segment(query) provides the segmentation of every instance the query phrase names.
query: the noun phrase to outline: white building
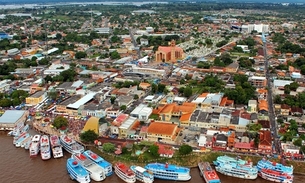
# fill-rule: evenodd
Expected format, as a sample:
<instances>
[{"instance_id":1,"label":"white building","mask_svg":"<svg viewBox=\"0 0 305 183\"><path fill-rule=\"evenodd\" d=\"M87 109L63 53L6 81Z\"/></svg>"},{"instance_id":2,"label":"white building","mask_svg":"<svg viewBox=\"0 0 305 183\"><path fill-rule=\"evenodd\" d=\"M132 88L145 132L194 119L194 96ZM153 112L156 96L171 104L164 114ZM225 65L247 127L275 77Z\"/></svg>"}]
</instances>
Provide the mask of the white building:
<instances>
[{"instance_id":1,"label":"white building","mask_svg":"<svg viewBox=\"0 0 305 183\"><path fill-rule=\"evenodd\" d=\"M152 113L153 109L152 108L147 106L148 105L141 104L135 108L130 114L132 117L136 117L137 118L141 121L147 121L149 117Z\"/></svg>"},{"instance_id":2,"label":"white building","mask_svg":"<svg viewBox=\"0 0 305 183\"><path fill-rule=\"evenodd\" d=\"M200 136L197 142L198 142L198 146L201 147L205 147L207 143L207 139L205 135L204 134L200 134Z\"/></svg>"},{"instance_id":3,"label":"white building","mask_svg":"<svg viewBox=\"0 0 305 183\"><path fill-rule=\"evenodd\" d=\"M250 24L246 25L242 25L242 30L247 32L250 33L253 31L257 31L258 33L262 33L262 32L266 33L269 32L269 25L263 24Z\"/></svg>"}]
</instances>

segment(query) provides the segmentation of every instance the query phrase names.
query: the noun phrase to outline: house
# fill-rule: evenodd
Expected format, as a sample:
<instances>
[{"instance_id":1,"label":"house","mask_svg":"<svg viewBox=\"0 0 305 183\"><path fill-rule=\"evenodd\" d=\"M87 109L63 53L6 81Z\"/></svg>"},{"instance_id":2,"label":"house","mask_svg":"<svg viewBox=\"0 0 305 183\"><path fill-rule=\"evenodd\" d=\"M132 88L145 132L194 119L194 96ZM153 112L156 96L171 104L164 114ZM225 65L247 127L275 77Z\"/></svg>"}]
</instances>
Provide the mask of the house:
<instances>
[{"instance_id":1,"label":"house","mask_svg":"<svg viewBox=\"0 0 305 183\"><path fill-rule=\"evenodd\" d=\"M35 93L28 97L26 97L26 104L31 105L37 105L43 101L46 97L46 93L43 91L39 91Z\"/></svg>"},{"instance_id":2,"label":"house","mask_svg":"<svg viewBox=\"0 0 305 183\"><path fill-rule=\"evenodd\" d=\"M270 121L268 120L259 120L256 122L262 126L262 129L266 130L270 129Z\"/></svg>"},{"instance_id":3,"label":"house","mask_svg":"<svg viewBox=\"0 0 305 183\"><path fill-rule=\"evenodd\" d=\"M181 129L177 127L179 126L178 125L166 122L151 122L147 130L147 139L150 141L155 141L153 142L160 141L170 143L174 143Z\"/></svg>"},{"instance_id":4,"label":"house","mask_svg":"<svg viewBox=\"0 0 305 183\"><path fill-rule=\"evenodd\" d=\"M303 109L299 107L294 106L292 107L291 108L291 115L300 116L304 115L303 114Z\"/></svg>"},{"instance_id":5,"label":"house","mask_svg":"<svg viewBox=\"0 0 305 183\"><path fill-rule=\"evenodd\" d=\"M239 65L238 62L234 62L230 64L225 68L225 69L227 73L237 73L238 69L239 69Z\"/></svg>"},{"instance_id":6,"label":"house","mask_svg":"<svg viewBox=\"0 0 305 183\"><path fill-rule=\"evenodd\" d=\"M116 97L116 102L117 102L119 106L123 106L123 105L127 106L127 107L131 105L131 104L134 100L134 96L129 96L131 95L124 96L123 95L119 96L117 99Z\"/></svg>"},{"instance_id":7,"label":"house","mask_svg":"<svg viewBox=\"0 0 305 183\"><path fill-rule=\"evenodd\" d=\"M172 117L179 117L179 119L182 115L192 113L196 108L196 104L192 103L184 103L181 105L176 104L178 103L173 103L169 104L166 104L162 107L160 108L159 115L160 116L162 121L170 121Z\"/></svg>"},{"instance_id":8,"label":"house","mask_svg":"<svg viewBox=\"0 0 305 183\"><path fill-rule=\"evenodd\" d=\"M172 158L174 154L175 151L174 150L172 146L158 143L154 143L159 147L158 152L158 154L162 157Z\"/></svg>"},{"instance_id":9,"label":"house","mask_svg":"<svg viewBox=\"0 0 305 183\"><path fill-rule=\"evenodd\" d=\"M286 104L281 104L281 109L280 114L284 116L288 116L290 112L290 106L289 106Z\"/></svg>"},{"instance_id":10,"label":"house","mask_svg":"<svg viewBox=\"0 0 305 183\"><path fill-rule=\"evenodd\" d=\"M134 131L132 132L133 129L131 128L136 124L134 123L138 123L140 121L137 118L130 116L118 127L119 129L119 137L122 138L126 138L130 135L133 135L135 132Z\"/></svg>"},{"instance_id":11,"label":"house","mask_svg":"<svg viewBox=\"0 0 305 183\"><path fill-rule=\"evenodd\" d=\"M142 88L144 90L148 90L151 86L151 84L149 83L142 82L139 84L139 88Z\"/></svg>"},{"instance_id":12,"label":"house","mask_svg":"<svg viewBox=\"0 0 305 183\"><path fill-rule=\"evenodd\" d=\"M140 40L140 44L144 46L148 45L149 43L150 42L146 39L142 38Z\"/></svg>"},{"instance_id":13,"label":"house","mask_svg":"<svg viewBox=\"0 0 305 183\"><path fill-rule=\"evenodd\" d=\"M164 97L161 95L148 95L148 96L144 98L144 102L147 103L157 103Z\"/></svg>"},{"instance_id":14,"label":"house","mask_svg":"<svg viewBox=\"0 0 305 183\"><path fill-rule=\"evenodd\" d=\"M254 87L258 88L262 88L266 87L267 83L267 81L266 77L252 76L251 77L250 76L248 80Z\"/></svg>"},{"instance_id":15,"label":"house","mask_svg":"<svg viewBox=\"0 0 305 183\"><path fill-rule=\"evenodd\" d=\"M250 151L254 149L254 142L252 141L250 142L236 142L234 145L234 149L235 151L244 152L252 152Z\"/></svg>"},{"instance_id":16,"label":"house","mask_svg":"<svg viewBox=\"0 0 305 183\"><path fill-rule=\"evenodd\" d=\"M267 130L260 130L259 133L260 134L259 139L258 149L258 153L267 154L271 154L272 152L272 140L271 131Z\"/></svg>"},{"instance_id":17,"label":"house","mask_svg":"<svg viewBox=\"0 0 305 183\"><path fill-rule=\"evenodd\" d=\"M268 108L268 104L266 100L259 100L258 109L259 113L267 113L269 111Z\"/></svg>"},{"instance_id":18,"label":"house","mask_svg":"<svg viewBox=\"0 0 305 183\"><path fill-rule=\"evenodd\" d=\"M199 138L197 142L198 142L198 146L201 147L206 147L207 143L207 138L204 134L200 134Z\"/></svg>"},{"instance_id":19,"label":"house","mask_svg":"<svg viewBox=\"0 0 305 183\"><path fill-rule=\"evenodd\" d=\"M226 150L227 146L228 137L225 134L222 133L214 135L212 142L213 142L212 149L215 150Z\"/></svg>"},{"instance_id":20,"label":"house","mask_svg":"<svg viewBox=\"0 0 305 183\"><path fill-rule=\"evenodd\" d=\"M147 121L149 117L152 113L153 109L144 104L141 104L135 108L130 114L132 116L137 118L141 121Z\"/></svg>"},{"instance_id":21,"label":"house","mask_svg":"<svg viewBox=\"0 0 305 183\"><path fill-rule=\"evenodd\" d=\"M286 157L289 156L291 156L295 154L300 154L300 148L296 146L291 143L292 144L286 143L282 143L281 145L283 150Z\"/></svg>"},{"instance_id":22,"label":"house","mask_svg":"<svg viewBox=\"0 0 305 183\"><path fill-rule=\"evenodd\" d=\"M247 111L251 113L256 113L258 109L257 108L257 100L249 100L248 103L248 110Z\"/></svg>"}]
</instances>

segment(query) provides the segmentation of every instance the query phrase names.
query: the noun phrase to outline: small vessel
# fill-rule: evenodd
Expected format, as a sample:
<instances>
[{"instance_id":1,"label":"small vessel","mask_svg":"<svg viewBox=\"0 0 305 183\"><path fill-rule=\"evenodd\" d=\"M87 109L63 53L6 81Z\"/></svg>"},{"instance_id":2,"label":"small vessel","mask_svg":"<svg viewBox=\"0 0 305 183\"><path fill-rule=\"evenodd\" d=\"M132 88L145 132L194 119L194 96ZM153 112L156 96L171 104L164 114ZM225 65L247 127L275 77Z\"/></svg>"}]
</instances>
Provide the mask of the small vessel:
<instances>
[{"instance_id":1,"label":"small vessel","mask_svg":"<svg viewBox=\"0 0 305 183\"><path fill-rule=\"evenodd\" d=\"M24 149L28 150L30 147L32 140L32 135L31 138L29 141L24 142Z\"/></svg>"},{"instance_id":2,"label":"small vessel","mask_svg":"<svg viewBox=\"0 0 305 183\"><path fill-rule=\"evenodd\" d=\"M225 155L223 156L218 156L216 160L216 161L213 162L215 166L216 171L222 174L229 176L246 179L256 179L258 174L258 169L254 166L253 166L252 162L246 161L239 158L240 157L234 158Z\"/></svg>"},{"instance_id":3,"label":"small vessel","mask_svg":"<svg viewBox=\"0 0 305 183\"><path fill-rule=\"evenodd\" d=\"M169 180L182 181L187 181L191 179L190 170L189 168L183 167L178 166L169 164L168 163L164 164L160 163L150 163L145 166L145 170L146 169L152 172L154 176L154 178Z\"/></svg>"},{"instance_id":4,"label":"small vessel","mask_svg":"<svg viewBox=\"0 0 305 183\"><path fill-rule=\"evenodd\" d=\"M30 157L36 157L38 155L40 148L40 137L42 137L38 134L37 134L33 136L32 141L30 145L29 151L30 153Z\"/></svg>"},{"instance_id":5,"label":"small vessel","mask_svg":"<svg viewBox=\"0 0 305 183\"><path fill-rule=\"evenodd\" d=\"M293 181L293 175L286 173L281 172L270 169L266 169L264 168L260 170L258 174L261 178L271 181L275 182L284 183L292 183Z\"/></svg>"},{"instance_id":6,"label":"small vessel","mask_svg":"<svg viewBox=\"0 0 305 183\"><path fill-rule=\"evenodd\" d=\"M47 160L51 158L51 154L50 141L48 136L46 135L42 135L40 139L40 152L42 160Z\"/></svg>"},{"instance_id":7,"label":"small vessel","mask_svg":"<svg viewBox=\"0 0 305 183\"><path fill-rule=\"evenodd\" d=\"M15 147L21 147L21 143L29 137L30 137L30 134L26 132L23 133L23 134L19 136L19 137L16 141L15 143Z\"/></svg>"},{"instance_id":8,"label":"small vessel","mask_svg":"<svg viewBox=\"0 0 305 183\"><path fill-rule=\"evenodd\" d=\"M111 176L113 174L112 165L112 164L108 162L101 157L96 154L90 150L86 150L83 154L84 155L96 163L104 169L106 176Z\"/></svg>"},{"instance_id":9,"label":"small vessel","mask_svg":"<svg viewBox=\"0 0 305 183\"><path fill-rule=\"evenodd\" d=\"M264 158L262 160L258 161L257 166L259 172L262 168L269 169L292 175L293 173L293 168L292 164L291 166L285 166L282 164L274 162L272 162Z\"/></svg>"},{"instance_id":10,"label":"small vessel","mask_svg":"<svg viewBox=\"0 0 305 183\"><path fill-rule=\"evenodd\" d=\"M23 125L19 127L15 127L15 128L7 134L10 136L14 136L14 137L18 136L22 133L24 132L28 132L29 130L29 125L27 124L25 125Z\"/></svg>"},{"instance_id":11,"label":"small vessel","mask_svg":"<svg viewBox=\"0 0 305 183\"><path fill-rule=\"evenodd\" d=\"M72 154L79 154L83 152L84 152L85 148L80 144L73 139L69 137L66 135L61 135L60 137L60 141L64 149L68 152Z\"/></svg>"},{"instance_id":12,"label":"small vessel","mask_svg":"<svg viewBox=\"0 0 305 183\"><path fill-rule=\"evenodd\" d=\"M90 178L94 180L95 181L101 181L105 179L106 178L105 173L103 168L98 165L93 161L85 156L86 155L80 154L72 154L72 158L74 159L80 164L89 172Z\"/></svg>"},{"instance_id":13,"label":"small vessel","mask_svg":"<svg viewBox=\"0 0 305 183\"><path fill-rule=\"evenodd\" d=\"M66 167L69 175L72 180L75 180L80 183L88 183L90 182L90 178L89 174L82 165L79 164L76 160L72 158L68 158L67 161Z\"/></svg>"},{"instance_id":14,"label":"small vessel","mask_svg":"<svg viewBox=\"0 0 305 183\"><path fill-rule=\"evenodd\" d=\"M52 152L54 158L58 158L63 157L63 152L62 145L60 143L59 137L56 135L51 135L50 137L50 141Z\"/></svg>"},{"instance_id":15,"label":"small vessel","mask_svg":"<svg viewBox=\"0 0 305 183\"><path fill-rule=\"evenodd\" d=\"M139 166L131 166L130 169L134 172L136 176L136 180L137 180L144 183L153 183L154 179L154 177L152 173L148 171L144 168Z\"/></svg>"},{"instance_id":16,"label":"small vessel","mask_svg":"<svg viewBox=\"0 0 305 183\"><path fill-rule=\"evenodd\" d=\"M126 165L122 163L118 162L119 163L115 163L114 170L117 176L121 178L121 179L127 183L135 183L136 181L136 176L134 172Z\"/></svg>"},{"instance_id":17,"label":"small vessel","mask_svg":"<svg viewBox=\"0 0 305 183\"><path fill-rule=\"evenodd\" d=\"M32 140L32 136L30 136L23 141L22 142L20 146L20 147L24 148L26 144L30 144L31 140Z\"/></svg>"},{"instance_id":18,"label":"small vessel","mask_svg":"<svg viewBox=\"0 0 305 183\"><path fill-rule=\"evenodd\" d=\"M13 144L15 145L17 141L21 138L25 138L23 137L29 133L26 132L24 132L18 135L19 136L14 136L13 139Z\"/></svg>"},{"instance_id":19,"label":"small vessel","mask_svg":"<svg viewBox=\"0 0 305 183\"><path fill-rule=\"evenodd\" d=\"M221 182L215 170L211 167L209 162L199 162L198 165L198 167L200 171L200 173L206 182L207 183L219 183Z\"/></svg>"}]
</instances>

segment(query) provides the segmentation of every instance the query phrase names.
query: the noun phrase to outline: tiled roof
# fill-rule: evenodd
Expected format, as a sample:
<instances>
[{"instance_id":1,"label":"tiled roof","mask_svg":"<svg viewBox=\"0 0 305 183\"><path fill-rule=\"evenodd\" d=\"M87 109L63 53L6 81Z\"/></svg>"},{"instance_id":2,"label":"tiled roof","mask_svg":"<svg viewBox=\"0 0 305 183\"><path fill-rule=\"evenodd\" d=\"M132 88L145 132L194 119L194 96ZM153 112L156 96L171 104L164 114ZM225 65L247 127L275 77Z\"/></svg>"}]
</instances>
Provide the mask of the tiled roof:
<instances>
[{"instance_id":1,"label":"tiled roof","mask_svg":"<svg viewBox=\"0 0 305 183\"><path fill-rule=\"evenodd\" d=\"M190 120L190 118L192 114L193 113L189 113L181 115L180 119L178 120L182 121L186 121Z\"/></svg>"},{"instance_id":2,"label":"tiled roof","mask_svg":"<svg viewBox=\"0 0 305 183\"><path fill-rule=\"evenodd\" d=\"M264 110L268 111L268 105L266 100L259 100L259 104L258 104L259 106L259 110Z\"/></svg>"},{"instance_id":3,"label":"tiled roof","mask_svg":"<svg viewBox=\"0 0 305 183\"><path fill-rule=\"evenodd\" d=\"M258 144L263 145L268 145L270 146L272 142L271 133L270 131L265 130L261 130L260 133L260 143Z\"/></svg>"},{"instance_id":4,"label":"tiled roof","mask_svg":"<svg viewBox=\"0 0 305 183\"><path fill-rule=\"evenodd\" d=\"M176 131L174 130L178 127L177 126L176 124L160 122L154 122L150 124L147 130L147 133L157 134L166 135L171 135Z\"/></svg>"}]
</instances>

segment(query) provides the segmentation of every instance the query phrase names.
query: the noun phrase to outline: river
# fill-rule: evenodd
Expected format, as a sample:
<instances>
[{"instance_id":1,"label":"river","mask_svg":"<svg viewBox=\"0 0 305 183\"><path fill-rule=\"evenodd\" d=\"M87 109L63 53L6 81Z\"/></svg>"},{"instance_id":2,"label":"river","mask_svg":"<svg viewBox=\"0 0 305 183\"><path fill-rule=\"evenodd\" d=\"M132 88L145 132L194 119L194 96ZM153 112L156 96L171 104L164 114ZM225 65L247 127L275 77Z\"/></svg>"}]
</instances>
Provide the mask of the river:
<instances>
[{"instance_id":1,"label":"river","mask_svg":"<svg viewBox=\"0 0 305 183\"><path fill-rule=\"evenodd\" d=\"M64 158L58 159L51 159L47 161L43 161L39 156L36 158L30 159L28 150L21 148L17 148L13 146L12 141L12 137L6 136L6 133L0 131L0 141L1 145L0 150L0 161L1 159L0 167L0 182L7 183L53 183L57 182L68 183L73 183L74 181L70 180L65 167L66 159L71 155L65 152ZM225 176L218 174L220 178L222 183L268 183L268 181L258 178L254 181L255 180L247 180L241 179ZM197 168L192 168L191 173L192 179L186 183L203 183L204 181L200 176L199 172ZM114 174L106 179L103 183L125 183ZM305 176L295 175L294 183L299 183L304 182ZM154 180L155 183L170 183L175 181Z\"/></svg>"}]
</instances>

